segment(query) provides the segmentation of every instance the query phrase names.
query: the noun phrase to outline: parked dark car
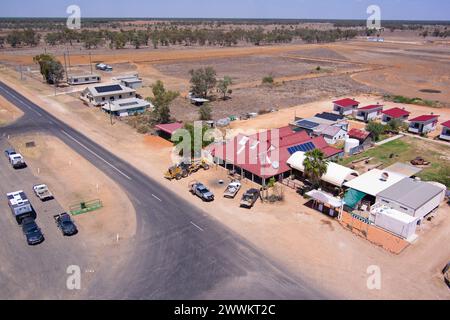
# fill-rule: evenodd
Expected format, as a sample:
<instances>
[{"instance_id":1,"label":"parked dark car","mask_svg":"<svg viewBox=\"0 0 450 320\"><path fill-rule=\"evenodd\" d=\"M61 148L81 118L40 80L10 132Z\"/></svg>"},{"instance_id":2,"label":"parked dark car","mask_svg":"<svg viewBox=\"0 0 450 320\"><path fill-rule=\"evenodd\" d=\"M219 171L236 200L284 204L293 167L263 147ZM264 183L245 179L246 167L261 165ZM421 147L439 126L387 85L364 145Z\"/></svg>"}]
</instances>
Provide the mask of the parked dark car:
<instances>
[{"instance_id":1,"label":"parked dark car","mask_svg":"<svg viewBox=\"0 0 450 320\"><path fill-rule=\"evenodd\" d=\"M240 204L240 207L251 209L254 205L258 199L261 195L260 191L257 189L249 189L249 190L245 192L245 193L242 197Z\"/></svg>"},{"instance_id":2,"label":"parked dark car","mask_svg":"<svg viewBox=\"0 0 450 320\"><path fill-rule=\"evenodd\" d=\"M77 227L76 226L71 218L69 214L65 213L61 213L63 214L55 215L54 218L58 228L60 229L64 236L72 236L78 233Z\"/></svg>"},{"instance_id":3,"label":"parked dark car","mask_svg":"<svg viewBox=\"0 0 450 320\"><path fill-rule=\"evenodd\" d=\"M27 242L30 245L36 245L42 243L44 240L44 236L34 219L30 217L26 218L22 221L22 229L25 236L26 236Z\"/></svg>"}]
</instances>

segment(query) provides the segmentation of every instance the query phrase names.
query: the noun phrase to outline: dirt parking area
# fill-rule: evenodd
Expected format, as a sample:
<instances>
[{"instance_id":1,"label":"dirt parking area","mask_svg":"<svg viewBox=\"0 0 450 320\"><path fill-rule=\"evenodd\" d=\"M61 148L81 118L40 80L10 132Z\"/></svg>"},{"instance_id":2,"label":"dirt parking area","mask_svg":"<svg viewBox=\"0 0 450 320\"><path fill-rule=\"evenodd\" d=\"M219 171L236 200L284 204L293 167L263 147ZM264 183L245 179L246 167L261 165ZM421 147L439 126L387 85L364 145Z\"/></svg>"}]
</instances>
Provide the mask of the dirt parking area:
<instances>
[{"instance_id":1,"label":"dirt parking area","mask_svg":"<svg viewBox=\"0 0 450 320\"><path fill-rule=\"evenodd\" d=\"M97 211L77 216L76 221L80 228L82 237L96 243L105 243L112 242L118 233L122 239L130 239L135 234L136 224L134 208L124 192L111 180L64 144L58 139L51 136L39 134L28 135L11 137L9 141L26 159L34 175L49 186L63 208L67 212L70 206L75 205L81 202L99 199L103 204L103 208ZM29 148L25 147L27 142L34 142L35 146Z\"/></svg>"}]
</instances>

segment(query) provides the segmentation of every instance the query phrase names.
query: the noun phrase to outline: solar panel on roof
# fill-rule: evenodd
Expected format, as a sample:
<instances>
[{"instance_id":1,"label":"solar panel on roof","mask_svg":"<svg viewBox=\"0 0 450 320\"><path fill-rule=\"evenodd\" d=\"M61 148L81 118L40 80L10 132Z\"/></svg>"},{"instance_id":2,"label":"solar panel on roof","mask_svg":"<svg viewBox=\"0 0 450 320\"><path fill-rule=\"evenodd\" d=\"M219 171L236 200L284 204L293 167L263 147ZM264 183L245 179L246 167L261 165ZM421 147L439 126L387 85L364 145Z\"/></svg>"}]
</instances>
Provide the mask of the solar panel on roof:
<instances>
[{"instance_id":1,"label":"solar panel on roof","mask_svg":"<svg viewBox=\"0 0 450 320\"><path fill-rule=\"evenodd\" d=\"M324 113L316 114L315 117L321 118L327 120L333 121L337 121L343 119L344 117L339 115L326 112L322 112Z\"/></svg>"},{"instance_id":2,"label":"solar panel on roof","mask_svg":"<svg viewBox=\"0 0 450 320\"><path fill-rule=\"evenodd\" d=\"M306 152L311 151L315 149L315 145L311 142L308 142L306 143L288 148L288 151L291 155L297 152Z\"/></svg>"},{"instance_id":3,"label":"solar panel on roof","mask_svg":"<svg viewBox=\"0 0 450 320\"><path fill-rule=\"evenodd\" d=\"M318 126L320 124L311 121L305 120L304 120L297 121L296 125L306 129L312 129Z\"/></svg>"},{"instance_id":4,"label":"solar panel on roof","mask_svg":"<svg viewBox=\"0 0 450 320\"><path fill-rule=\"evenodd\" d=\"M117 91L121 91L122 89L123 88L119 85L110 85L108 86L103 86L95 87L95 88L98 93L103 93Z\"/></svg>"}]
</instances>

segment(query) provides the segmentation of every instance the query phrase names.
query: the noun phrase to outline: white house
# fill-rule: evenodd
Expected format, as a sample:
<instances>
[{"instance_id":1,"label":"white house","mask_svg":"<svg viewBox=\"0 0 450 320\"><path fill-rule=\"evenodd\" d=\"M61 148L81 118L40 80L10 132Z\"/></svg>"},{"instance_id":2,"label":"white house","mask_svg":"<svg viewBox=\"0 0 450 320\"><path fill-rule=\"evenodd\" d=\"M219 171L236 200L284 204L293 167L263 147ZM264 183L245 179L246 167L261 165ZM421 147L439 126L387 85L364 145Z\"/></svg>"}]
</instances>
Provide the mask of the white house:
<instances>
[{"instance_id":1,"label":"white house","mask_svg":"<svg viewBox=\"0 0 450 320\"><path fill-rule=\"evenodd\" d=\"M410 112L406 111L405 109L397 108L392 108L382 112L382 123L385 124L389 123L392 120L397 120L401 122L402 122L406 121L409 117L410 116Z\"/></svg>"},{"instance_id":2,"label":"white house","mask_svg":"<svg viewBox=\"0 0 450 320\"><path fill-rule=\"evenodd\" d=\"M333 107L333 113L335 113L341 115L349 116L353 114L354 111L358 108L360 103L357 101L353 99L352 99L347 98L339 100L333 101L334 106Z\"/></svg>"},{"instance_id":3,"label":"white house","mask_svg":"<svg viewBox=\"0 0 450 320\"><path fill-rule=\"evenodd\" d=\"M123 99L134 98L136 97L136 90L132 89L119 84L103 84L105 85L90 86L83 90L80 97L83 100L94 106L102 106L106 104L110 101L114 101Z\"/></svg>"},{"instance_id":4,"label":"white house","mask_svg":"<svg viewBox=\"0 0 450 320\"><path fill-rule=\"evenodd\" d=\"M367 122L380 118L382 114L383 109L383 105L375 104L377 105L371 105L367 106L357 109L355 116L356 119L362 121Z\"/></svg>"},{"instance_id":5,"label":"white house","mask_svg":"<svg viewBox=\"0 0 450 320\"><path fill-rule=\"evenodd\" d=\"M440 137L440 139L448 141L450 141L450 121L449 121L442 123L442 125L443 128Z\"/></svg>"},{"instance_id":6,"label":"white house","mask_svg":"<svg viewBox=\"0 0 450 320\"><path fill-rule=\"evenodd\" d=\"M423 115L410 120L410 125L408 129L409 132L420 134L424 134L432 132L436 129L438 122L439 115L435 115L431 114L433 115Z\"/></svg>"},{"instance_id":7,"label":"white house","mask_svg":"<svg viewBox=\"0 0 450 320\"><path fill-rule=\"evenodd\" d=\"M341 127L337 126L319 125L319 126L313 129L313 133L318 136L323 136L326 142L329 144L333 145L340 141L345 140L348 138L348 132Z\"/></svg>"},{"instance_id":8,"label":"white house","mask_svg":"<svg viewBox=\"0 0 450 320\"><path fill-rule=\"evenodd\" d=\"M145 100L133 97L133 98L124 99L113 101L111 101L101 107L107 113L114 114L112 115L123 117L140 114L145 112L149 108L153 109L153 105L149 102Z\"/></svg>"},{"instance_id":9,"label":"white house","mask_svg":"<svg viewBox=\"0 0 450 320\"><path fill-rule=\"evenodd\" d=\"M142 87L143 83L143 80L138 76L140 75L137 74L133 75L129 75L113 78L113 80L117 81L122 85L136 90Z\"/></svg>"}]
</instances>

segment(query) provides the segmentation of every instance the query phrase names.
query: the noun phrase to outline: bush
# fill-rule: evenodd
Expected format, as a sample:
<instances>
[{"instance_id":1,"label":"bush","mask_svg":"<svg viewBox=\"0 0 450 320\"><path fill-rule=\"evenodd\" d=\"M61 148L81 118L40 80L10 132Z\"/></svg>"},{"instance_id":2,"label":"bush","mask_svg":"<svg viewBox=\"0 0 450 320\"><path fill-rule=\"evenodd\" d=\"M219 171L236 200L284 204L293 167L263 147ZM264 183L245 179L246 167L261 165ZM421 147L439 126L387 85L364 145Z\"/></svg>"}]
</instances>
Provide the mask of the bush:
<instances>
[{"instance_id":1,"label":"bush","mask_svg":"<svg viewBox=\"0 0 450 320\"><path fill-rule=\"evenodd\" d=\"M262 83L263 84L267 84L271 85L274 84L274 80L273 75L269 75L264 77L263 76Z\"/></svg>"},{"instance_id":2,"label":"bush","mask_svg":"<svg viewBox=\"0 0 450 320\"><path fill-rule=\"evenodd\" d=\"M204 105L200 107L199 112L199 119L203 121L208 121L212 119L212 110L209 104L204 104Z\"/></svg>"},{"instance_id":3,"label":"bush","mask_svg":"<svg viewBox=\"0 0 450 320\"><path fill-rule=\"evenodd\" d=\"M150 127L146 124L142 124L137 127L137 132L141 134L146 134L150 131Z\"/></svg>"}]
</instances>

